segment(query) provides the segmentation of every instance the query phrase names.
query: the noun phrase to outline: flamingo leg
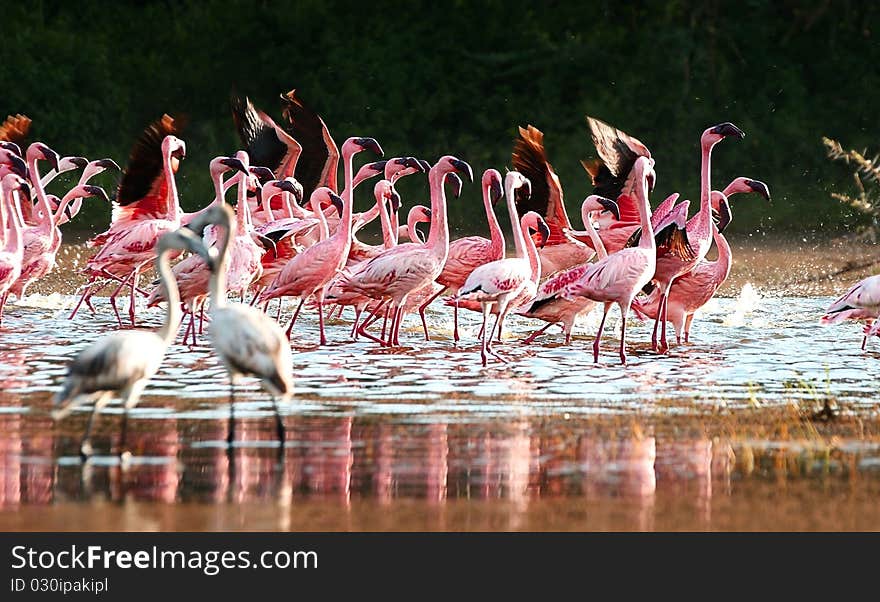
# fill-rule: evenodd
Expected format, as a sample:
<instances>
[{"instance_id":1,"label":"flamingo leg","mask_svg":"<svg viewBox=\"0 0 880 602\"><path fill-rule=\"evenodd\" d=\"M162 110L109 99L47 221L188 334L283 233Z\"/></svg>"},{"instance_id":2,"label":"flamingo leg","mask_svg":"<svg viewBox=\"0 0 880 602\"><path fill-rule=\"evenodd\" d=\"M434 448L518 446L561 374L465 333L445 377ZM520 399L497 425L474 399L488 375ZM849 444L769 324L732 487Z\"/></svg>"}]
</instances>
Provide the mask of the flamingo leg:
<instances>
[{"instance_id":1,"label":"flamingo leg","mask_svg":"<svg viewBox=\"0 0 880 602\"><path fill-rule=\"evenodd\" d=\"M555 323L549 321L545 326L534 332L522 341L523 344L530 344L536 340L536 338L542 334L550 327Z\"/></svg>"},{"instance_id":2,"label":"flamingo leg","mask_svg":"<svg viewBox=\"0 0 880 602\"><path fill-rule=\"evenodd\" d=\"M0 298L0 324L2 324L3 312L8 296L8 292L7 290Z\"/></svg>"},{"instance_id":3,"label":"flamingo leg","mask_svg":"<svg viewBox=\"0 0 880 602\"><path fill-rule=\"evenodd\" d=\"M481 358L483 367L486 367L488 359L487 355L488 353L486 337L486 329L490 308L490 304L484 303L482 307L482 312L483 316L482 323Z\"/></svg>"},{"instance_id":4,"label":"flamingo leg","mask_svg":"<svg viewBox=\"0 0 880 602\"><path fill-rule=\"evenodd\" d=\"M82 295L67 320L71 320L74 318L83 302L85 301L92 288L94 285L97 278L96 276L92 276L86 286Z\"/></svg>"},{"instance_id":5,"label":"flamingo leg","mask_svg":"<svg viewBox=\"0 0 880 602\"><path fill-rule=\"evenodd\" d=\"M188 323L187 327L184 332L182 341L184 345L185 344L189 335L190 329L193 328L193 319L191 315L190 321Z\"/></svg>"},{"instance_id":6,"label":"flamingo leg","mask_svg":"<svg viewBox=\"0 0 880 602\"><path fill-rule=\"evenodd\" d=\"M302 297L292 317L289 325L287 329L287 335L288 339L290 339L293 327L305 300L305 297Z\"/></svg>"},{"instance_id":7,"label":"flamingo leg","mask_svg":"<svg viewBox=\"0 0 880 602\"><path fill-rule=\"evenodd\" d=\"M136 306L135 299L139 277L140 266L136 266L132 274L130 298L129 315L130 321L132 326L135 326L135 320Z\"/></svg>"},{"instance_id":8,"label":"flamingo leg","mask_svg":"<svg viewBox=\"0 0 880 602\"><path fill-rule=\"evenodd\" d=\"M122 327L122 321L116 305L116 298L128 281L133 273L132 272L125 278L109 297L110 302L117 319L119 327Z\"/></svg>"},{"instance_id":9,"label":"flamingo leg","mask_svg":"<svg viewBox=\"0 0 880 602\"><path fill-rule=\"evenodd\" d=\"M499 311L492 329L488 334L486 347L486 351L495 358L505 364L510 363L506 359L500 356L496 351L492 349L491 345L495 331L503 319L506 311Z\"/></svg>"},{"instance_id":10,"label":"flamingo leg","mask_svg":"<svg viewBox=\"0 0 880 602\"><path fill-rule=\"evenodd\" d=\"M390 304L386 309L384 315L382 330L380 336L380 340L381 338L384 344L386 334L386 330L389 314L391 310Z\"/></svg>"},{"instance_id":11,"label":"flamingo leg","mask_svg":"<svg viewBox=\"0 0 880 602\"><path fill-rule=\"evenodd\" d=\"M668 351L667 334L668 303L668 298L669 290L671 287L671 282L670 285L665 292L664 297L664 301L662 310L661 331L659 352L664 353Z\"/></svg>"},{"instance_id":12,"label":"flamingo leg","mask_svg":"<svg viewBox=\"0 0 880 602\"><path fill-rule=\"evenodd\" d=\"M323 299L323 291L321 291L316 295L317 299L317 311L319 320L320 336L320 345L327 345L324 326Z\"/></svg>"},{"instance_id":13,"label":"flamingo leg","mask_svg":"<svg viewBox=\"0 0 880 602\"><path fill-rule=\"evenodd\" d=\"M623 366L627 366L627 358L625 349L626 333L626 321L630 304L619 303L621 314L622 323L619 355Z\"/></svg>"},{"instance_id":14,"label":"flamingo leg","mask_svg":"<svg viewBox=\"0 0 880 602\"><path fill-rule=\"evenodd\" d=\"M250 305L253 306L255 305L260 296L266 288L267 287L262 287L257 291L256 291L252 298Z\"/></svg>"},{"instance_id":15,"label":"flamingo leg","mask_svg":"<svg viewBox=\"0 0 880 602\"><path fill-rule=\"evenodd\" d=\"M203 299L199 305L199 335L203 335L203 328L205 315L204 312L205 302Z\"/></svg>"},{"instance_id":16,"label":"flamingo leg","mask_svg":"<svg viewBox=\"0 0 880 602\"><path fill-rule=\"evenodd\" d=\"M693 321L694 314L689 314L686 318L684 328L684 342L687 343L689 342L689 335L692 319Z\"/></svg>"},{"instance_id":17,"label":"flamingo leg","mask_svg":"<svg viewBox=\"0 0 880 602\"><path fill-rule=\"evenodd\" d=\"M393 344L396 346L400 346L399 338L399 334L402 323L402 320L404 316L404 306L402 301L396 311L396 322L394 332Z\"/></svg>"},{"instance_id":18,"label":"flamingo leg","mask_svg":"<svg viewBox=\"0 0 880 602\"><path fill-rule=\"evenodd\" d=\"M449 287L444 287L433 295L425 302L419 307L418 311L420 315L423 326L426 341L430 340L426 322L425 312L428 306L441 295L447 291Z\"/></svg>"},{"instance_id":19,"label":"flamingo leg","mask_svg":"<svg viewBox=\"0 0 880 602\"><path fill-rule=\"evenodd\" d=\"M367 332L366 328L378 318L378 313L387 301L387 299L381 301L372 311L370 315L364 320L358 328L357 333L373 341L384 345L384 325L383 328L383 338L377 337L371 333ZM387 311L386 313L386 321L387 319Z\"/></svg>"},{"instance_id":20,"label":"flamingo leg","mask_svg":"<svg viewBox=\"0 0 880 602\"><path fill-rule=\"evenodd\" d=\"M663 312L667 300L666 293L661 294L660 302L657 309L657 314L652 335L652 351L658 351L658 332L661 320L662 320Z\"/></svg>"},{"instance_id":21,"label":"flamingo leg","mask_svg":"<svg viewBox=\"0 0 880 602\"><path fill-rule=\"evenodd\" d=\"M357 305L354 306L355 315L352 327L350 333L350 337L357 339L357 329L362 311L362 309Z\"/></svg>"},{"instance_id":22,"label":"flamingo leg","mask_svg":"<svg viewBox=\"0 0 880 602\"><path fill-rule=\"evenodd\" d=\"M458 313L459 308L458 299L456 297L454 307L454 323L453 338L455 344L460 340L458 324Z\"/></svg>"},{"instance_id":23,"label":"flamingo leg","mask_svg":"<svg viewBox=\"0 0 880 602\"><path fill-rule=\"evenodd\" d=\"M593 346L594 363L598 362L600 343L606 320L608 312L611 306L611 303L605 303L602 317Z\"/></svg>"},{"instance_id":24,"label":"flamingo leg","mask_svg":"<svg viewBox=\"0 0 880 602\"><path fill-rule=\"evenodd\" d=\"M276 321L280 321L281 314L282 312L283 302L283 298L279 297L278 309L277 310L276 317ZM267 303L267 308L268 306L268 301Z\"/></svg>"}]
</instances>

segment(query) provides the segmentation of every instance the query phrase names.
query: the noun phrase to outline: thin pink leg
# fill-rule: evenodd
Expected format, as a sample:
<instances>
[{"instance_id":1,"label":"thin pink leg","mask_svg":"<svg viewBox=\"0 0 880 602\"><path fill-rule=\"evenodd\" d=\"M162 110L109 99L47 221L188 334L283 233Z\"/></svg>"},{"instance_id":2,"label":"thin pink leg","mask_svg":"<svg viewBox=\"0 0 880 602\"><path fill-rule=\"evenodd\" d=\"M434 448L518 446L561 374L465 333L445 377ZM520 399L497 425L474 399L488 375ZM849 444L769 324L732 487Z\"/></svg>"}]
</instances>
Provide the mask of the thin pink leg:
<instances>
[{"instance_id":1,"label":"thin pink leg","mask_svg":"<svg viewBox=\"0 0 880 602\"><path fill-rule=\"evenodd\" d=\"M357 329L360 319L361 314L363 310L358 306L354 306L355 316L350 334L350 337L357 339Z\"/></svg>"},{"instance_id":2,"label":"thin pink leg","mask_svg":"<svg viewBox=\"0 0 880 602\"><path fill-rule=\"evenodd\" d=\"M425 312L428 306L437 298L448 290L448 287L444 287L439 291L433 295L425 302L420 306L418 310L422 321L426 341L430 340L426 322Z\"/></svg>"},{"instance_id":3,"label":"thin pink leg","mask_svg":"<svg viewBox=\"0 0 880 602\"><path fill-rule=\"evenodd\" d=\"M623 304L619 304L621 312L622 326L619 354L622 365L627 366L627 358L625 350L626 332L626 322L629 306L628 304L625 308Z\"/></svg>"},{"instance_id":4,"label":"thin pink leg","mask_svg":"<svg viewBox=\"0 0 880 602\"><path fill-rule=\"evenodd\" d=\"M0 324L2 324L3 312L8 296L8 291L6 291L0 298Z\"/></svg>"},{"instance_id":5,"label":"thin pink leg","mask_svg":"<svg viewBox=\"0 0 880 602\"><path fill-rule=\"evenodd\" d=\"M71 320L74 318L83 302L84 302L87 296L90 292L97 278L96 276L92 276L87 284L83 293L73 310L68 319Z\"/></svg>"},{"instance_id":6,"label":"thin pink leg","mask_svg":"<svg viewBox=\"0 0 880 602\"><path fill-rule=\"evenodd\" d=\"M109 298L110 303L117 318L118 324L122 328L122 321L116 305L116 297L128 281L133 273L133 272L127 276L125 280L121 281L120 285L114 291Z\"/></svg>"},{"instance_id":7,"label":"thin pink leg","mask_svg":"<svg viewBox=\"0 0 880 602\"><path fill-rule=\"evenodd\" d=\"M372 311L370 315L362 322L358 329L358 334L359 334L381 345L384 345L384 324L383 327L383 334L381 338L374 335L366 331L366 328L378 318L378 314L382 307L386 304L387 300L382 300ZM385 314L387 321L387 310Z\"/></svg>"},{"instance_id":8,"label":"thin pink leg","mask_svg":"<svg viewBox=\"0 0 880 602\"><path fill-rule=\"evenodd\" d=\"M658 305L657 314L652 334L652 350L657 352L658 348L658 333L660 322L662 319L662 314L663 308L666 302L666 295L662 293L661 296L660 301Z\"/></svg>"},{"instance_id":9,"label":"thin pink leg","mask_svg":"<svg viewBox=\"0 0 880 602\"><path fill-rule=\"evenodd\" d=\"M254 306L262 293L266 288L267 287L263 287L254 293L256 294L254 294L250 304L252 306ZM265 308L264 311L265 313Z\"/></svg>"},{"instance_id":10,"label":"thin pink leg","mask_svg":"<svg viewBox=\"0 0 880 602\"><path fill-rule=\"evenodd\" d=\"M458 320L458 312L459 308L458 299L456 298L454 306L454 322L453 339L456 344L460 339L459 335Z\"/></svg>"},{"instance_id":11,"label":"thin pink leg","mask_svg":"<svg viewBox=\"0 0 880 602\"><path fill-rule=\"evenodd\" d=\"M667 328L668 308L668 288L664 300L662 314L660 344L659 351L665 354L668 350L667 336L666 332Z\"/></svg>"},{"instance_id":12,"label":"thin pink leg","mask_svg":"<svg viewBox=\"0 0 880 602\"><path fill-rule=\"evenodd\" d=\"M481 358L483 367L487 366L488 354L486 336L486 329L490 307L488 304L483 304L482 311L483 317L482 324L481 351Z\"/></svg>"},{"instance_id":13,"label":"thin pink leg","mask_svg":"<svg viewBox=\"0 0 880 602\"><path fill-rule=\"evenodd\" d=\"M604 327L608 312L611 306L611 303L606 303L604 306L603 316L601 321L599 327L593 346L594 363L598 362L599 353L600 347L600 343Z\"/></svg>"},{"instance_id":14,"label":"thin pink leg","mask_svg":"<svg viewBox=\"0 0 880 602\"><path fill-rule=\"evenodd\" d=\"M137 285L139 277L139 273L140 265L134 269L131 284L129 315L130 321L132 326L135 326L136 298Z\"/></svg>"},{"instance_id":15,"label":"thin pink leg","mask_svg":"<svg viewBox=\"0 0 880 602\"><path fill-rule=\"evenodd\" d=\"M523 344L531 344L536 338L542 334L550 327L555 323L549 322L545 326L538 330L534 332L522 341Z\"/></svg>"},{"instance_id":16,"label":"thin pink leg","mask_svg":"<svg viewBox=\"0 0 880 602\"><path fill-rule=\"evenodd\" d=\"M291 319L291 321L287 329L287 335L288 339L290 339L293 327L305 300L305 297L302 297Z\"/></svg>"},{"instance_id":17,"label":"thin pink leg","mask_svg":"<svg viewBox=\"0 0 880 602\"><path fill-rule=\"evenodd\" d=\"M325 322L323 313L324 309L323 302L323 292L319 292L316 296L318 317L319 317L320 341L320 345L326 345L327 343L325 334L324 323Z\"/></svg>"}]
</instances>

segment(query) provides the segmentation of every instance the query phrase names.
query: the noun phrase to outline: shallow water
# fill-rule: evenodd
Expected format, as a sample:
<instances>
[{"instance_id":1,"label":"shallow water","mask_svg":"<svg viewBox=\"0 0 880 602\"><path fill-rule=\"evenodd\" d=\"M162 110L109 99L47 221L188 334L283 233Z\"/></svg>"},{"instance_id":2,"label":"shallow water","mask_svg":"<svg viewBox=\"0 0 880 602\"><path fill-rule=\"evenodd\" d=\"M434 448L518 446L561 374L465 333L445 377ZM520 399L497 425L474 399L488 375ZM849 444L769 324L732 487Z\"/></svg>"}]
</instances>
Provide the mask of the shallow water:
<instances>
[{"instance_id":1,"label":"shallow water","mask_svg":"<svg viewBox=\"0 0 880 602\"><path fill-rule=\"evenodd\" d=\"M561 345L556 330L529 347L518 343L534 325L514 318L499 351L510 363L479 367L476 315L465 315L462 344L452 345L450 316L440 308L429 315L434 340L424 343L416 320L407 321L402 348L386 351L371 342L350 342L346 320L331 321L328 347L318 348L314 316L298 321L293 340L296 396L282 411L288 430L282 463L278 464L270 401L252 379L242 383L236 396L237 444L230 454L225 447L228 412L226 379L207 345L175 346L130 417L127 446L133 455L123 466L118 459L120 407L112 404L99 417L93 441L97 455L84 467L78 458L78 439L88 415L88 406L55 425L47 412L68 360L82 347L117 326L104 298L96 298L97 315L84 311L68 322L71 297L35 295L7 310L0 337L0 529L875 529L880 527L880 432L874 383L879 373L877 343L862 353L859 325L820 328L816 321L831 297L764 297L747 285L738 298L714 300L694 322L692 344L676 346L664 357L649 351L650 325L633 321L628 331L630 366L620 367L616 353L618 318L610 318L600 364L593 365L590 346L598 316L587 316L570 346ZM825 421L813 415L827 398L833 400L836 418ZM143 311L143 326L158 325L162 311Z\"/></svg>"}]
</instances>

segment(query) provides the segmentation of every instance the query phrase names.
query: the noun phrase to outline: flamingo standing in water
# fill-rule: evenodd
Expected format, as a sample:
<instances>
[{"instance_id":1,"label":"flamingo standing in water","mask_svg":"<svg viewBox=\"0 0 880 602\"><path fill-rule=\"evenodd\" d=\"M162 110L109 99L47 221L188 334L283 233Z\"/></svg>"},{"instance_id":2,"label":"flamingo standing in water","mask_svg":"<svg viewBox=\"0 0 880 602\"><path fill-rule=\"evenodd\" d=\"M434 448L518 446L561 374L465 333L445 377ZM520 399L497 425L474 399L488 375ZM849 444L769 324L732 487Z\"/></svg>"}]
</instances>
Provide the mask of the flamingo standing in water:
<instances>
[{"instance_id":1,"label":"flamingo standing in water","mask_svg":"<svg viewBox=\"0 0 880 602\"><path fill-rule=\"evenodd\" d=\"M3 310L10 290L21 274L23 251L22 232L25 226L23 216L20 210L21 199L28 199L29 190L26 180L15 174L7 174L0 182L0 245L0 308L0 324L2 324Z\"/></svg>"},{"instance_id":2,"label":"flamingo standing in water","mask_svg":"<svg viewBox=\"0 0 880 602\"><path fill-rule=\"evenodd\" d=\"M490 235L489 239L479 236L469 236L450 242L448 256L442 271L436 280L442 288L426 300L418 309L423 322L426 323L424 311L435 299L446 292L457 293L473 270L481 265L504 258L505 246L503 232L494 211L494 206L503 195L502 179L498 171L490 168L484 172L481 180L484 209L488 222ZM455 303L453 338L455 342L459 342L458 319L458 305ZM429 340L427 328L425 328L425 339Z\"/></svg>"},{"instance_id":3,"label":"flamingo standing in water","mask_svg":"<svg viewBox=\"0 0 880 602\"><path fill-rule=\"evenodd\" d=\"M518 220L514 200L519 188L529 189L529 180L517 171L511 171L506 175L504 185L513 231L516 257L496 260L479 266L468 276L455 299L465 298L480 303L483 319L481 358L483 366L487 365L488 353L503 361L490 347L495 331L501 328L512 301L526 291L526 296L534 296L540 276L541 266L535 246L528 229L540 231L544 242L550 235L550 230L538 213L531 211ZM493 306L497 306L498 315L491 331L487 329L487 320Z\"/></svg>"},{"instance_id":4,"label":"flamingo standing in water","mask_svg":"<svg viewBox=\"0 0 880 602\"><path fill-rule=\"evenodd\" d=\"M343 194L343 213L339 226L334 234L326 239L310 247L290 260L275 280L260 296L260 302L265 302L275 297L288 296L298 297L300 301L288 327L289 336L304 301L311 295L315 295L320 327L320 341L322 345L327 344L324 329L323 300L325 287L344 265L349 253L351 241L353 198L352 173L353 169L352 162L354 155L363 150L370 150L381 156L383 150L373 138L351 137L343 144L342 152L346 185Z\"/></svg>"},{"instance_id":5,"label":"flamingo standing in water","mask_svg":"<svg viewBox=\"0 0 880 602\"><path fill-rule=\"evenodd\" d=\"M181 213L174 175L181 159L185 156L185 143L173 134L176 130L173 119L166 115L148 127L133 148L128 167L120 183L110 229L90 239L90 246L101 246L97 254L88 261L85 270L90 276L90 281L70 317L74 317L82 303L91 295L93 287L99 278L109 278L121 283L109 297L120 326L122 322L114 300L127 284L131 287L129 314L131 324L135 323L135 297L140 271L153 261L155 245L161 235L177 229L181 223Z\"/></svg>"},{"instance_id":6,"label":"flamingo standing in water","mask_svg":"<svg viewBox=\"0 0 880 602\"><path fill-rule=\"evenodd\" d=\"M202 254L208 262L210 256L198 237L187 228L163 234L155 246L159 275L168 293L169 302L163 325L158 331L131 330L114 333L99 340L81 351L70 364L64 384L55 397L54 420L60 420L82 401L94 398L94 404L80 446L81 457L85 460L92 452L90 437L95 415L117 394L122 398L125 412L123 422L120 449L124 454L128 411L138 403L142 391L159 368L169 345L173 342L182 317L177 290L169 263L170 256L185 250Z\"/></svg>"},{"instance_id":7,"label":"flamingo standing in water","mask_svg":"<svg viewBox=\"0 0 880 602\"><path fill-rule=\"evenodd\" d=\"M566 299L561 294L562 289L582 276L591 267L588 262L550 275L541 285L534 299L517 310L517 314L547 322L545 326L528 336L523 342L529 344L554 324L561 324L566 344L570 344L573 325L578 316L589 312L597 305L595 301L581 297L574 299ZM609 211L615 214L619 213L615 202L597 195L589 195L582 204L581 213L586 229L585 233L591 241L599 259L604 259L608 255L600 238L592 223L591 214L600 211Z\"/></svg>"},{"instance_id":8,"label":"flamingo standing in water","mask_svg":"<svg viewBox=\"0 0 880 602\"><path fill-rule=\"evenodd\" d=\"M852 287L844 294L833 302L827 309L825 314L820 318L820 325L836 324L849 320L868 320L870 324L866 328L861 347L864 351L869 336L876 334L874 327L878 322L880 315L880 275L876 275L865 278Z\"/></svg>"},{"instance_id":9,"label":"flamingo standing in water","mask_svg":"<svg viewBox=\"0 0 880 602\"><path fill-rule=\"evenodd\" d=\"M668 349L666 334L666 324L668 317L667 305L669 291L676 278L692 270L706 255L712 243L712 223L710 197L711 185L711 153L714 146L726 137L744 138L745 134L732 123L726 122L706 129L701 136L701 181L700 192L701 202L699 212L687 222L686 235L686 253L678 244L666 245L658 248L656 271L652 279L661 290L659 311L652 334L652 349L664 352ZM661 331L658 345L657 332L659 326ZM682 210L686 213L686 204Z\"/></svg>"},{"instance_id":10,"label":"flamingo standing in water","mask_svg":"<svg viewBox=\"0 0 880 602\"><path fill-rule=\"evenodd\" d=\"M446 154L429 171L429 182L431 194L431 227L426 244L407 243L387 250L367 261L361 269L345 278L342 289L346 292L356 292L382 302L374 310L373 315L377 315L378 310L387 303L391 318L391 326L387 339L383 340L364 331L366 322L360 326L357 332L386 346L399 345L399 331L405 304L410 295L433 282L442 270L448 255L449 245L449 232L444 185L447 174L457 172L467 175L471 181L474 176L471 167L466 162Z\"/></svg>"},{"instance_id":11,"label":"flamingo standing in water","mask_svg":"<svg viewBox=\"0 0 880 602\"><path fill-rule=\"evenodd\" d=\"M609 255L593 264L576 280L563 288L563 296L573 298L578 296L593 300L604 304L603 316L593 346L594 362L598 362L600 342L608 312L613 303L617 303L621 311L622 327L619 354L622 365L626 363L625 339L626 335L626 321L633 298L651 279L654 274L656 265L656 245L650 220L650 209L648 201L648 180L653 174L651 160L643 156L636 158L633 168L637 183L635 190L644 235L641 238L637 247L626 248L616 253Z\"/></svg>"},{"instance_id":12,"label":"flamingo standing in water","mask_svg":"<svg viewBox=\"0 0 880 602\"><path fill-rule=\"evenodd\" d=\"M106 192L102 188L85 184L74 187L59 201L55 214L51 210L49 196L37 200L36 225L26 228L23 235L24 245L21 274L10 291L20 299L25 297L28 286L46 275L54 268L57 254L60 248L62 237L60 229L56 225L59 216L65 215L69 204L82 198L97 197L109 202Z\"/></svg>"},{"instance_id":13,"label":"flamingo standing in water","mask_svg":"<svg viewBox=\"0 0 880 602\"><path fill-rule=\"evenodd\" d=\"M712 210L721 216L718 225L713 224L713 240L718 249L718 258L714 261L702 260L689 272L677 278L670 289L668 301L668 319L674 326L677 342L681 344L682 334L685 343L689 342L690 327L695 313L711 300L718 288L726 281L732 267L732 257L729 245L722 233L724 229L730 222L731 214L728 202L730 196L740 193L757 193L770 201L769 187L761 181L740 177L731 182L722 192L712 191L710 199ZM646 299L636 298L633 302L633 310L638 314L652 319L656 319L660 301L660 288L654 288Z\"/></svg>"},{"instance_id":14,"label":"flamingo standing in water","mask_svg":"<svg viewBox=\"0 0 880 602\"><path fill-rule=\"evenodd\" d=\"M230 417L227 441L230 450L235 438L234 395L235 384L239 376L254 376L260 379L262 386L270 393L279 443L279 458L283 458L285 430L278 408L276 397L286 402L293 393L292 368L292 356L288 340L280 326L259 309L239 303L228 303L225 285L226 270L229 259L230 244L234 234L234 217L231 209L224 205L215 205L190 224L198 232L210 223L221 228L218 242L217 259L211 262L212 272L210 286L211 303L210 310L211 322L210 335L213 346L227 372L230 386Z\"/></svg>"}]
</instances>

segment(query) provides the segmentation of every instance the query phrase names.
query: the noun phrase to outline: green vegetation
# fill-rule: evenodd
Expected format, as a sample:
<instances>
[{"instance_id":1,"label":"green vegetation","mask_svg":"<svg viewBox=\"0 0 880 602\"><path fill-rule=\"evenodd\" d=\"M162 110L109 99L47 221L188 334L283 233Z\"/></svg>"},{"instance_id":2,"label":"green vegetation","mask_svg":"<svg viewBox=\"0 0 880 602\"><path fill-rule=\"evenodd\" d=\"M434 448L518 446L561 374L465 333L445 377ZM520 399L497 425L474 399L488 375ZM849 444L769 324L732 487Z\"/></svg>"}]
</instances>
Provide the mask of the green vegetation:
<instances>
[{"instance_id":1,"label":"green vegetation","mask_svg":"<svg viewBox=\"0 0 880 602\"><path fill-rule=\"evenodd\" d=\"M0 116L20 111L34 119L34 134L66 154L113 157L123 162L138 131L164 112L188 115L188 157L180 172L183 205L190 210L210 198L207 164L211 157L238 148L229 112L229 93L234 87L277 118L277 93L294 88L323 115L338 141L352 134L376 136L389 155L415 154L432 161L445 152L460 155L478 169L507 166L517 125L532 123L544 131L548 154L561 177L570 206L575 208L590 187L578 160L592 154L583 114L595 115L642 139L654 152L659 177L655 200L677 190L693 200L698 195L698 136L706 126L729 119L748 132L745 141L724 143L715 153L714 181L719 187L734 176L745 175L766 181L775 195L772 207L755 200L739 200L733 228L742 232L770 228L804 231L847 230L864 221L860 213L830 198L830 191L851 192L854 184L844 171L829 166L820 138L824 134L858 148L874 144L880 83L879 6L868 2L811 0L805 2L672 0L665 2L524 2L520 0L382 3L210 1L68 2L13 2L4 7L2 59L0 63ZM477 186L471 185L451 209L453 224L463 231L483 228ZM425 184L405 181L401 190L410 203L427 199ZM93 205L81 223L95 227L106 224L107 210Z\"/></svg>"}]
</instances>

